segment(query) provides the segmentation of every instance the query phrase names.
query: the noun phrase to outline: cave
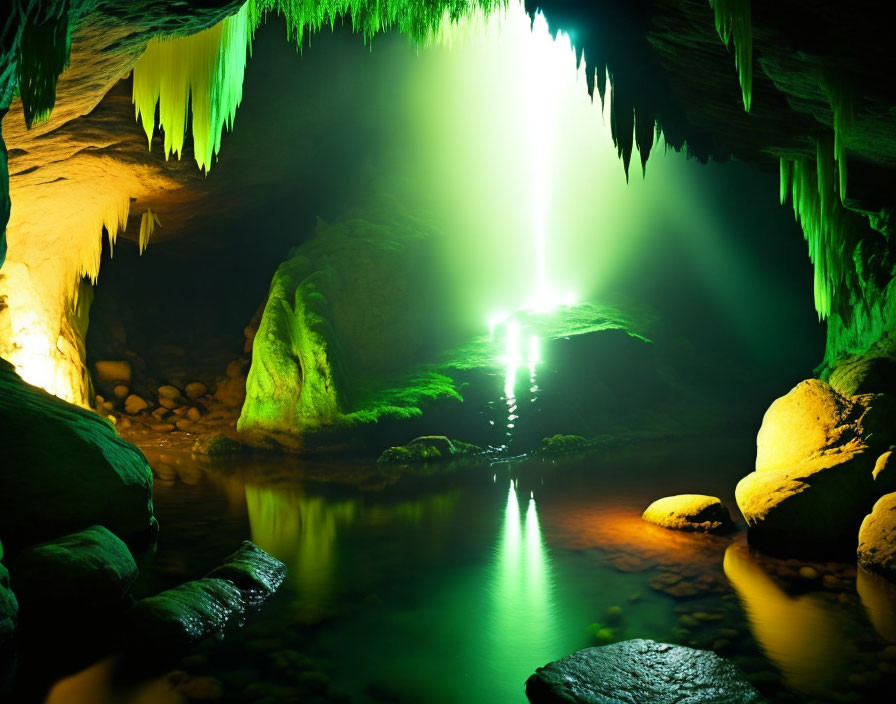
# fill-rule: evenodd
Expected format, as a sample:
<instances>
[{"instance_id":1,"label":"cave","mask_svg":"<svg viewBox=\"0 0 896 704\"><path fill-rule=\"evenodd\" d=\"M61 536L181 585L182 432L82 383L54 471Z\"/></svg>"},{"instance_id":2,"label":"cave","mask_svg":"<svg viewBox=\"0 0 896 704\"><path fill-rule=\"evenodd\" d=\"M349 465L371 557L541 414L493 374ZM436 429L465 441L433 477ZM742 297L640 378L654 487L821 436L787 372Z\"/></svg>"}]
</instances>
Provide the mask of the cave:
<instances>
[{"instance_id":1,"label":"cave","mask_svg":"<svg viewBox=\"0 0 896 704\"><path fill-rule=\"evenodd\" d=\"M896 89L888 13L881 3L734 0L9 0L0 18L0 701L56 704L319 703L874 702L889 700L896 681L896 316L895 306Z\"/></svg>"}]
</instances>

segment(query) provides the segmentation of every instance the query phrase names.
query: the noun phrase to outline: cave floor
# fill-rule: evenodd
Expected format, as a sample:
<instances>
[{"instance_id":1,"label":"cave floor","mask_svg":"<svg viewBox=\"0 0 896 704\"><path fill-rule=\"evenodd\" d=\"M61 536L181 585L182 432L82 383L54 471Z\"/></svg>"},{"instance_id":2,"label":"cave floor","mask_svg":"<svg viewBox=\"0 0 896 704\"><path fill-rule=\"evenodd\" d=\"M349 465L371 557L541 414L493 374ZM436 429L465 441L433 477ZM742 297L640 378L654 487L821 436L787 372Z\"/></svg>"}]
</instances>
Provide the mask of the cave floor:
<instances>
[{"instance_id":1,"label":"cave floor","mask_svg":"<svg viewBox=\"0 0 896 704\"><path fill-rule=\"evenodd\" d=\"M809 563L763 557L746 548L743 532L727 537L674 533L643 522L639 514L654 498L683 491L716 494L731 508L736 480L752 468L753 443L724 439L658 444L556 460L530 459L407 472L379 469L371 462L266 458L210 460L163 447L143 447L156 473L155 507L162 528L156 552L141 557L139 591L149 594L203 574L246 537L288 564L288 582L264 607L179 662L175 670L137 683L122 681L109 660L66 683L67 701L132 701L152 691L154 702L180 702L205 697L237 702L525 702L523 683L536 667L581 648L631 638L650 638L713 650L733 660L772 701L879 701L896 682L896 595L849 563Z\"/></svg>"}]
</instances>

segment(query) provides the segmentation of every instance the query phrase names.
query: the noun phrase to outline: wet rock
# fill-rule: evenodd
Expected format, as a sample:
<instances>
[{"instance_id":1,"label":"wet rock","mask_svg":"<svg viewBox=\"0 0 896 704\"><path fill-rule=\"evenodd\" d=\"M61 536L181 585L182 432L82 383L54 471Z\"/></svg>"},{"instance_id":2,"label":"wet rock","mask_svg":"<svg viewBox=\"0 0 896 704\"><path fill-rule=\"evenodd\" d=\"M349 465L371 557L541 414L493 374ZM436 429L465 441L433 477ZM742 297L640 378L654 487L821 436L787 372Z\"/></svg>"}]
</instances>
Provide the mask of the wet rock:
<instances>
[{"instance_id":1,"label":"wet rock","mask_svg":"<svg viewBox=\"0 0 896 704\"><path fill-rule=\"evenodd\" d=\"M22 381L8 362L0 361L0 426L4 431L3 454L0 463L0 534L7 546L25 547L101 524L126 541L144 542L155 536L157 530L152 501L152 472L143 454L135 447L118 436L111 424L90 411L74 406Z\"/></svg>"},{"instance_id":2,"label":"wet rock","mask_svg":"<svg viewBox=\"0 0 896 704\"><path fill-rule=\"evenodd\" d=\"M191 382L185 386L185 395L190 399L196 399L205 395L208 390L205 384L198 382Z\"/></svg>"},{"instance_id":3,"label":"wet rock","mask_svg":"<svg viewBox=\"0 0 896 704\"><path fill-rule=\"evenodd\" d=\"M125 412L131 415L135 415L148 408L148 403L141 397L135 394L132 394L126 397L124 406Z\"/></svg>"},{"instance_id":4,"label":"wet rock","mask_svg":"<svg viewBox=\"0 0 896 704\"><path fill-rule=\"evenodd\" d=\"M94 369L95 381L100 384L111 386L118 384L130 385L132 374L131 364L127 361L120 361L104 360L95 362Z\"/></svg>"},{"instance_id":5,"label":"wet rock","mask_svg":"<svg viewBox=\"0 0 896 704\"><path fill-rule=\"evenodd\" d=\"M228 557L223 564L210 572L207 576L229 580L241 590L249 604L265 600L279 588L286 576L287 571L284 564L261 549L250 541L244 541L238 550Z\"/></svg>"},{"instance_id":6,"label":"wet rock","mask_svg":"<svg viewBox=\"0 0 896 704\"><path fill-rule=\"evenodd\" d=\"M400 464L437 461L450 458L474 454L482 451L480 447L470 444L450 439L445 436L421 436L404 445L392 447L385 450L378 459L378 463L389 464Z\"/></svg>"},{"instance_id":7,"label":"wet rock","mask_svg":"<svg viewBox=\"0 0 896 704\"><path fill-rule=\"evenodd\" d=\"M222 629L231 618L242 613L245 608L241 592L236 586L227 580L211 578L204 578L185 583L140 601L130 612L129 621L139 634L153 644L164 644L174 647L191 645Z\"/></svg>"},{"instance_id":8,"label":"wet rock","mask_svg":"<svg viewBox=\"0 0 896 704\"><path fill-rule=\"evenodd\" d=\"M206 454L210 456L227 456L246 452L247 448L237 440L222 433L214 433L216 434L202 436L197 439L192 448L193 452L199 454Z\"/></svg>"},{"instance_id":9,"label":"wet rock","mask_svg":"<svg viewBox=\"0 0 896 704\"><path fill-rule=\"evenodd\" d=\"M858 561L860 565L891 580L896 580L896 493L889 493L879 499L874 506L872 512L863 520L859 533L859 543L857 553Z\"/></svg>"},{"instance_id":10,"label":"wet rock","mask_svg":"<svg viewBox=\"0 0 896 704\"><path fill-rule=\"evenodd\" d=\"M877 397L846 399L821 380L806 380L773 403L766 413L757 438L756 470L740 481L736 490L736 500L749 528L751 541L769 550L810 553L852 551L857 529L872 500L873 485L872 470L874 456L866 441L887 414L888 404Z\"/></svg>"},{"instance_id":11,"label":"wet rock","mask_svg":"<svg viewBox=\"0 0 896 704\"><path fill-rule=\"evenodd\" d=\"M15 562L15 581L18 594L24 609L69 613L89 611L94 608L106 610L122 604L137 578L137 566L127 546L116 536L103 526L93 526L82 531L52 540L25 550L18 555Z\"/></svg>"},{"instance_id":12,"label":"wet rock","mask_svg":"<svg viewBox=\"0 0 896 704\"><path fill-rule=\"evenodd\" d=\"M8 570L0 563L0 671L2 671L2 662L11 647L13 636L17 621L18 605L17 600L10 587ZM2 543L0 543L0 561L3 557L3 550Z\"/></svg>"},{"instance_id":13,"label":"wet rock","mask_svg":"<svg viewBox=\"0 0 896 704\"><path fill-rule=\"evenodd\" d=\"M711 652L638 639L625 641L606 646L587 648L540 668L526 681L526 694L531 704L630 704L634 702L649 702L653 704L677 704L684 701L695 704L757 704L764 701L758 692L735 666Z\"/></svg>"},{"instance_id":14,"label":"wet rock","mask_svg":"<svg viewBox=\"0 0 896 704\"><path fill-rule=\"evenodd\" d=\"M718 498L699 494L684 494L662 498L654 502L647 508L642 516L644 520L666 528L685 531L722 533L732 531L734 526L728 511Z\"/></svg>"},{"instance_id":15,"label":"wet rock","mask_svg":"<svg viewBox=\"0 0 896 704\"><path fill-rule=\"evenodd\" d=\"M872 474L874 482L874 490L876 495L879 496L896 491L896 460L892 451L887 451L878 458L875 464Z\"/></svg>"}]
</instances>

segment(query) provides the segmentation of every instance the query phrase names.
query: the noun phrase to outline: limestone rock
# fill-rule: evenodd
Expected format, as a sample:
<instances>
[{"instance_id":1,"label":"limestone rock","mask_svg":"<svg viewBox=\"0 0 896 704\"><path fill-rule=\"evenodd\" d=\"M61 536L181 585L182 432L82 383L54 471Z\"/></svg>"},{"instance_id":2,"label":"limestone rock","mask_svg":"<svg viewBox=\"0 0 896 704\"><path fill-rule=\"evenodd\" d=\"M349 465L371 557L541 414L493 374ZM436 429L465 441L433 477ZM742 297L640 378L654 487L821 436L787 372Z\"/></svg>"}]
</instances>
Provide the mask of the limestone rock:
<instances>
[{"instance_id":1,"label":"limestone rock","mask_svg":"<svg viewBox=\"0 0 896 704\"><path fill-rule=\"evenodd\" d=\"M699 494L683 494L660 499L652 503L641 516L644 520L669 529L699 532L724 532L732 530L734 526L728 511L718 498Z\"/></svg>"},{"instance_id":2,"label":"limestone rock","mask_svg":"<svg viewBox=\"0 0 896 704\"><path fill-rule=\"evenodd\" d=\"M859 532L859 543L857 553L859 564L867 569L882 575L892 580L896 580L896 493L889 493L879 499L874 506L872 512L863 520Z\"/></svg>"},{"instance_id":3,"label":"limestone rock","mask_svg":"<svg viewBox=\"0 0 896 704\"><path fill-rule=\"evenodd\" d=\"M131 394L126 397L124 406L125 412L131 415L135 415L148 408L148 403L141 397L135 394Z\"/></svg>"},{"instance_id":4,"label":"limestone rock","mask_svg":"<svg viewBox=\"0 0 896 704\"><path fill-rule=\"evenodd\" d=\"M185 386L185 394L190 399L196 399L206 394L208 390L206 386L200 382L191 382Z\"/></svg>"},{"instance_id":5,"label":"limestone rock","mask_svg":"<svg viewBox=\"0 0 896 704\"><path fill-rule=\"evenodd\" d=\"M735 666L713 653L642 639L636 639L599 647L587 648L540 668L526 681L526 694L531 704L630 704L635 701L656 704L678 704L683 701L692 704L758 704L765 700Z\"/></svg>"},{"instance_id":6,"label":"limestone rock","mask_svg":"<svg viewBox=\"0 0 896 704\"><path fill-rule=\"evenodd\" d=\"M896 491L896 460L892 451L887 451L878 458L875 464L872 474L874 482L875 495L879 496Z\"/></svg>"},{"instance_id":7,"label":"limestone rock","mask_svg":"<svg viewBox=\"0 0 896 704\"><path fill-rule=\"evenodd\" d=\"M106 610L122 603L137 578L137 566L127 546L116 536L103 526L93 526L82 531L49 541L25 550L17 556L15 567L15 583L21 601L25 609L82 612L89 604Z\"/></svg>"},{"instance_id":8,"label":"limestone rock","mask_svg":"<svg viewBox=\"0 0 896 704\"><path fill-rule=\"evenodd\" d=\"M877 411L877 397L846 399L821 380L806 380L773 403L766 413L757 438L756 471L743 478L736 487L736 500L750 530L750 540L779 551L827 552L853 550L857 529L872 500L873 485L872 470L875 453L870 452L865 437L871 435L868 426L879 425L882 411Z\"/></svg>"},{"instance_id":9,"label":"limestone rock","mask_svg":"<svg viewBox=\"0 0 896 704\"><path fill-rule=\"evenodd\" d=\"M126 541L145 541L155 536L157 530L152 501L152 472L144 456L136 447L119 437L110 423L92 412L70 404L27 384L18 377L9 363L0 359L0 425L4 431L3 453L0 465L0 533L6 543L24 547L101 524Z\"/></svg>"},{"instance_id":10,"label":"limestone rock","mask_svg":"<svg viewBox=\"0 0 896 704\"><path fill-rule=\"evenodd\" d=\"M896 361L888 357L866 357L858 355L839 362L834 368L828 378L828 382L837 392L847 397L869 393L885 393L896 394Z\"/></svg>"},{"instance_id":11,"label":"limestone rock","mask_svg":"<svg viewBox=\"0 0 896 704\"><path fill-rule=\"evenodd\" d=\"M109 385L113 385L117 383L130 384L131 382L132 371L130 363L126 361L119 361L106 360L102 361L97 361L94 366L94 370L97 382Z\"/></svg>"}]
</instances>

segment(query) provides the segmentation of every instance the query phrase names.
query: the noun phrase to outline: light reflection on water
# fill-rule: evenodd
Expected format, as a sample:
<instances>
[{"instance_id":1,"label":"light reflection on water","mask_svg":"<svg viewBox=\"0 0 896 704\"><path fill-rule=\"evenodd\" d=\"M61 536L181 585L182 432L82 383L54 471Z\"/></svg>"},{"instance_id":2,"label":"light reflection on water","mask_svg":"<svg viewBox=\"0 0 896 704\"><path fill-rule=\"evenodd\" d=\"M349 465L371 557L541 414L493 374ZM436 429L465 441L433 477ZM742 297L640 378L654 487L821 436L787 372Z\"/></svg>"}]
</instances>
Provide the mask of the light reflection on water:
<instances>
[{"instance_id":1,"label":"light reflection on water","mask_svg":"<svg viewBox=\"0 0 896 704\"><path fill-rule=\"evenodd\" d=\"M760 679L768 694L787 692L824 701L869 700L895 679L878 660L896 628L896 598L891 587L860 573L858 578L844 566L816 566L835 586L790 579L793 564L758 557L745 547L742 535L732 539L672 533L640 521L639 513L650 497L690 489L686 475L688 449L683 455L630 456L604 466L596 456L560 465L527 461L512 466L488 467L371 492L308 481L303 474L261 462L225 467L188 458L168 459L175 478L158 484L156 500L163 529L158 555L142 569L155 590L167 565L191 565L192 574L175 573L174 581L198 576L246 536L288 564L290 576L279 594L241 628L202 648L207 664L194 673L219 679L230 701L254 701L230 673L273 687L298 687L295 669L272 670L269 658L304 658L332 684L314 694L326 701L379 702L522 702L525 677L545 662L598 642L588 633L611 630L617 639L644 637L715 649ZM703 589L693 597L674 598L653 580L670 576ZM724 476L713 486L706 467L692 466L692 475L724 499ZM95 670L82 686L98 694L105 691ZM623 609L621 622L606 621L611 606ZM707 622L681 624L695 613L708 613Z\"/></svg>"}]
</instances>

